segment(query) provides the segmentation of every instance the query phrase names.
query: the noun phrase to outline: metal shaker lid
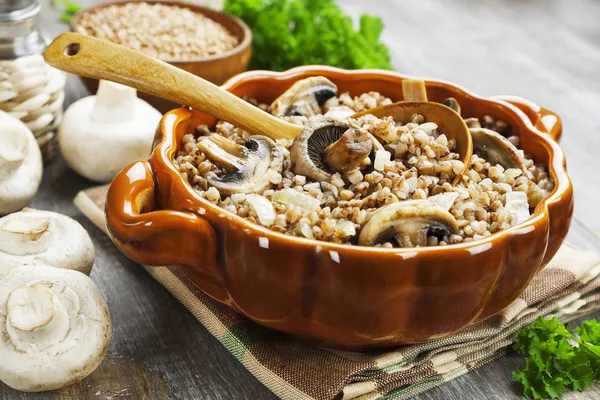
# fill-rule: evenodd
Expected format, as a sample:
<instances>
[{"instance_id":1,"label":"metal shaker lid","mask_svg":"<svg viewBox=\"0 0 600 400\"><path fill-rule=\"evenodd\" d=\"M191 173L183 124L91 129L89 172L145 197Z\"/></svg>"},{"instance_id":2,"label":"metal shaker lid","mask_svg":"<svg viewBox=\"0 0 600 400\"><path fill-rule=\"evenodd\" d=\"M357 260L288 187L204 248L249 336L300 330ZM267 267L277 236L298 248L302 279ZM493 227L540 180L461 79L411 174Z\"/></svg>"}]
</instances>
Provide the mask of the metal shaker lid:
<instances>
[{"instance_id":1,"label":"metal shaker lid","mask_svg":"<svg viewBox=\"0 0 600 400\"><path fill-rule=\"evenodd\" d=\"M15 22L30 18L38 14L41 5L35 0L0 0L0 22Z\"/></svg>"}]
</instances>

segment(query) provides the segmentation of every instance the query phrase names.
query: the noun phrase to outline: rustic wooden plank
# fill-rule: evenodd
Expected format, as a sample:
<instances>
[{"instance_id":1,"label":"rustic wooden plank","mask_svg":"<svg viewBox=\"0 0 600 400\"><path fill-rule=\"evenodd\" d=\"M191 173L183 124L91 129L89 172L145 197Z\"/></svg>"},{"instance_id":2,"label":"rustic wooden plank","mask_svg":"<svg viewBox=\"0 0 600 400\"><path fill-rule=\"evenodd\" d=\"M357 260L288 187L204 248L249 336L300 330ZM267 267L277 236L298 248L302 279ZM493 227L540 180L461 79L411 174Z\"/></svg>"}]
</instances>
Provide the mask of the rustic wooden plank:
<instances>
[{"instance_id":1,"label":"rustic wooden plank","mask_svg":"<svg viewBox=\"0 0 600 400\"><path fill-rule=\"evenodd\" d=\"M560 113L566 126L562 146L567 154L570 173L576 186L577 216L586 216L585 223L593 231L600 232L600 215L595 213L595 195L600 189L600 176L590 172L600 148L600 120L596 117L600 106L600 27L597 22L600 11L600 3L589 0L513 0L497 1L458 0L451 2L428 0L407 0L394 2L387 0L342 0L340 4L351 13L371 12L381 15L387 24L384 40L391 46L395 68L406 73L452 80L482 94L489 95L510 93L527 97ZM91 184L68 169L61 158L46 168L43 185L31 206L60 212L75 217L90 232L97 252L97 260L92 276L108 301L114 324L110 354L100 368L83 382L60 391L42 394L22 394L0 385L0 399L138 398L143 399L179 398L226 399L270 399L275 397L245 370L172 296L141 269L118 252L107 237L82 216L72 204L75 193ZM422 399L485 399L489 400L519 398L517 385L510 382L510 372L524 362L517 355L510 355L415 398ZM48 0L42 0L43 10L40 20L43 30L51 37L67 28L56 20L58 14L50 8ZM570 235L571 240L585 247L598 249L598 243L582 225L576 224ZM70 77L67 86L67 105L85 95L86 91L77 78ZM576 400L600 396L598 385L589 392L571 394L566 398ZM82 4L93 4L95 0L84 0Z\"/></svg>"}]
</instances>

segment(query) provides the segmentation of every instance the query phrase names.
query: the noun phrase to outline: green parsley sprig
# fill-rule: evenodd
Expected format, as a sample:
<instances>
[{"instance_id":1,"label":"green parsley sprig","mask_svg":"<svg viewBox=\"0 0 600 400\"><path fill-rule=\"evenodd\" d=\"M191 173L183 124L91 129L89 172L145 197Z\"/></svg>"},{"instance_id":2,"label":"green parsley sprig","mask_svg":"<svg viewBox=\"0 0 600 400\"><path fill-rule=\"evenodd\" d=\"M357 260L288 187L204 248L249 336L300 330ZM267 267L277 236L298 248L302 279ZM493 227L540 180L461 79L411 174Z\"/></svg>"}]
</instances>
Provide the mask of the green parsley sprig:
<instances>
[{"instance_id":1,"label":"green parsley sprig","mask_svg":"<svg viewBox=\"0 0 600 400\"><path fill-rule=\"evenodd\" d=\"M60 20L65 23L70 23L71 19L75 14L83 9L83 6L68 0L52 0L52 4L56 7L60 8L63 12L61 16L60 15Z\"/></svg>"},{"instance_id":2,"label":"green parsley sprig","mask_svg":"<svg viewBox=\"0 0 600 400\"><path fill-rule=\"evenodd\" d=\"M521 383L524 388L524 395L528 398L540 399L557 398L567 389L582 391L600 379L600 324L594 320L585 321L571 333L570 327L562 324L555 318L547 320L540 316L532 325L522 329L518 332L515 340L514 349L521 354L527 355L525 368L513 371L513 379Z\"/></svg>"},{"instance_id":3,"label":"green parsley sprig","mask_svg":"<svg viewBox=\"0 0 600 400\"><path fill-rule=\"evenodd\" d=\"M321 64L350 69L369 68L392 69L388 48L379 40L383 29L383 23L380 18L368 15L361 15L359 29L355 30L352 18L344 13L334 0L225 0L223 11L234 15L246 22L253 31L253 54L250 65L250 69L282 70L308 64Z\"/></svg>"}]
</instances>

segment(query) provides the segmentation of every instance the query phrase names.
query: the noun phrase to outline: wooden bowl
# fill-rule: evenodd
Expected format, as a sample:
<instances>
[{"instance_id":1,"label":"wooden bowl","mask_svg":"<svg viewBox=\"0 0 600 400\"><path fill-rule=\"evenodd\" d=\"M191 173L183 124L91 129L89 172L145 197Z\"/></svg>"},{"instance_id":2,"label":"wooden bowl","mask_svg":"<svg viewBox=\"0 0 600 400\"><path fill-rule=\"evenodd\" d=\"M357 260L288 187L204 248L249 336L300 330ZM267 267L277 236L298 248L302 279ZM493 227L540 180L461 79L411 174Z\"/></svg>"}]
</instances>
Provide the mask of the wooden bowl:
<instances>
[{"instance_id":1,"label":"wooden bowl","mask_svg":"<svg viewBox=\"0 0 600 400\"><path fill-rule=\"evenodd\" d=\"M445 246L389 249L337 244L300 238L274 232L218 207L201 197L172 164L184 134L192 133L198 124L215 124L214 117L183 107L167 113L160 123L149 160L132 163L116 176L109 189L106 206L107 226L113 242L131 259L145 265L177 265L203 291L259 324L328 346L357 349L378 348L425 341L450 335L505 308L521 294L535 273L549 262L559 248L568 231L573 210L573 188L565 169L566 161L557 142L563 128L557 115L524 99L513 97L485 98L449 82L426 80L428 99L438 102L452 96L460 103L463 117L482 117L486 115L508 122L512 135L519 136L522 150L533 155L536 162L546 164L555 187L548 197L538 204L531 218L520 224L475 241ZM223 87L238 96L248 95L268 104L301 78L323 75L334 82L341 93L348 90L352 96L375 90L395 101L402 100L402 82L406 76L390 71L366 70L349 71L319 66L307 66L284 72L251 71L232 78Z\"/></svg>"},{"instance_id":2,"label":"wooden bowl","mask_svg":"<svg viewBox=\"0 0 600 400\"><path fill-rule=\"evenodd\" d=\"M229 78L246 70L251 57L251 51L252 33L250 29L242 20L225 13L195 4L178 1L171 1L151 0L142 2L153 4L164 4L184 7L201 14L219 23L229 30L233 35L239 39L239 44L234 48L224 53L208 57L182 61L174 60L161 60L219 85L223 84ZM76 14L71 20L70 29L75 32L83 15L95 12L100 9L114 5L143 1L130 0L102 3L85 9ZM163 113L180 106L181 105L141 92L137 95ZM80 77L90 93L96 93L98 86L98 80Z\"/></svg>"}]
</instances>

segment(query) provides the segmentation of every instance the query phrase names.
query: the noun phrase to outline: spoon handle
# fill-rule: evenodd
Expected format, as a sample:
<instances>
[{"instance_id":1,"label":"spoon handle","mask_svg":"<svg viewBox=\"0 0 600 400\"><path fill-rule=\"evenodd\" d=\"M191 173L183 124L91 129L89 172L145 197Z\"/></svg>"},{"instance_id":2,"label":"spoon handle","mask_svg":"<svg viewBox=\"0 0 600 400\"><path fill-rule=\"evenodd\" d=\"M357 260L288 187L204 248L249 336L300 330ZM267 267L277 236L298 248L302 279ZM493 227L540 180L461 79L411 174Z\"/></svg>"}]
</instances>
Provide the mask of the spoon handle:
<instances>
[{"instance_id":1,"label":"spoon handle","mask_svg":"<svg viewBox=\"0 0 600 400\"><path fill-rule=\"evenodd\" d=\"M50 44L43 55L48 64L64 71L91 78L117 82L156 96L206 112L219 119L225 120L252 133L268 136L274 139L282 138L293 139L302 130L302 126L283 121L267 113L213 84L201 78L161 61L134 50L96 38L75 33L63 33Z\"/></svg>"}]
</instances>

